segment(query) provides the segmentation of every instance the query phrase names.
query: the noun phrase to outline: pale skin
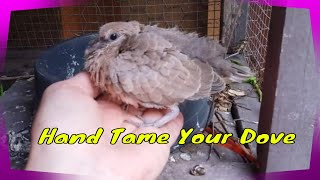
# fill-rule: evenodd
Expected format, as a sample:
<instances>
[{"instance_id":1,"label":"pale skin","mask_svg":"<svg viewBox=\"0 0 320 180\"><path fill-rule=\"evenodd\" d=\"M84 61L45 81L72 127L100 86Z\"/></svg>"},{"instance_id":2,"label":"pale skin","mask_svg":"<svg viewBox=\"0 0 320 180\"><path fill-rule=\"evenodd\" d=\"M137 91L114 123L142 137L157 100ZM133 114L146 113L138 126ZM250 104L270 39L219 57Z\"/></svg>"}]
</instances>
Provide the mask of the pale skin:
<instances>
[{"instance_id":1,"label":"pale skin","mask_svg":"<svg viewBox=\"0 0 320 180\"><path fill-rule=\"evenodd\" d=\"M94 179L155 179L159 176L167 161L169 156L170 148L176 140L182 127L183 122L183 118L181 114L175 119L160 128L150 127L143 127L139 128L126 122L128 118L129 114L118 105L107 101L103 98L97 98L100 94L97 88L94 87L87 73L80 73L71 79L53 84L45 91L33 124L32 130L31 149L28 163L25 170L27 170L96 176ZM104 132L98 144L94 145L90 144L77 144L73 145L63 144L39 145L37 143L41 133L44 128L54 128L58 128L58 133L76 134L81 133L94 134L99 127L104 128ZM125 134L130 133L136 134L153 132L158 134L169 133L170 137L168 144L156 144L143 143L140 145L132 145L122 144L120 140L114 145L110 145L111 135L111 130L120 127L126 128ZM158 110L149 110L143 114L144 119L149 123L163 116L166 112Z\"/></svg>"}]
</instances>

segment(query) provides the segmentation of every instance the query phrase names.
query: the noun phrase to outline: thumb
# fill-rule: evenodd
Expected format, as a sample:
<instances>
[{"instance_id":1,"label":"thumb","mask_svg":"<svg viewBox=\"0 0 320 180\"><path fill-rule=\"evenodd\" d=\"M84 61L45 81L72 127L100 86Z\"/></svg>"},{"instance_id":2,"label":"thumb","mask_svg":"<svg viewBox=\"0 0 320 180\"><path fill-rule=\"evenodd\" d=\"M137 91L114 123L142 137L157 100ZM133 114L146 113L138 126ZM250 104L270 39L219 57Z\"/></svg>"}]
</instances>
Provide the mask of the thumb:
<instances>
[{"instance_id":1,"label":"thumb","mask_svg":"<svg viewBox=\"0 0 320 180\"><path fill-rule=\"evenodd\" d=\"M151 127L147 127L139 128L135 130L135 133L139 134L140 133L156 133L157 135L158 136L165 133L170 135L168 136L170 136L167 144L163 144L160 146L169 146L169 148L174 144L178 137L182 128L183 124L183 116L180 112L179 115L175 118L170 121L163 126L159 128ZM162 116L166 113L158 110L157 111L153 110L148 110L150 111L145 112L143 116L143 118L147 121L153 122L153 121L158 119L162 117Z\"/></svg>"}]
</instances>

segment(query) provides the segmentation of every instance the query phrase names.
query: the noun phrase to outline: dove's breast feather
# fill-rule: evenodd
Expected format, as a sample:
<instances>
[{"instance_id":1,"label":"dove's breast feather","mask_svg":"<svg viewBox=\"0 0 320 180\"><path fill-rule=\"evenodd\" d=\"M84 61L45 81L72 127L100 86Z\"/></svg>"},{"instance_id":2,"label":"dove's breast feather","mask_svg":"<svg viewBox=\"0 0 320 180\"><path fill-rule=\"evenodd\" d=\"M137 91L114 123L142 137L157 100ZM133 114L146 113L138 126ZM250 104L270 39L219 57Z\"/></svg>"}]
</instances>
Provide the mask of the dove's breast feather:
<instances>
[{"instance_id":1,"label":"dove's breast feather","mask_svg":"<svg viewBox=\"0 0 320 180\"><path fill-rule=\"evenodd\" d=\"M121 88L125 94L132 98L136 99L141 104L154 104L158 106L170 106L182 102L197 93L201 86L201 69L192 61L178 59L176 52L168 50L159 57L159 53L153 54L145 54L140 57L133 55L129 59L119 58L114 62L118 68L114 68L115 70L116 78L112 78L112 83L116 86ZM130 68L122 69L119 65L121 64L128 67L128 66L135 67L128 70ZM177 54L186 58L188 58L182 54ZM140 63L135 63L132 61L139 61ZM122 57L128 57L127 55ZM159 59L156 61L153 59Z\"/></svg>"},{"instance_id":2,"label":"dove's breast feather","mask_svg":"<svg viewBox=\"0 0 320 180\"><path fill-rule=\"evenodd\" d=\"M125 94L127 98L135 100L143 106L158 107L165 107L178 104L188 99L190 100L201 99L210 95L212 88L212 84L215 78L215 74L211 67L195 59L193 60L175 48L167 41L155 34L143 33L129 40L127 46L128 50L122 53L110 64L109 68L112 84L119 94Z\"/></svg>"}]
</instances>

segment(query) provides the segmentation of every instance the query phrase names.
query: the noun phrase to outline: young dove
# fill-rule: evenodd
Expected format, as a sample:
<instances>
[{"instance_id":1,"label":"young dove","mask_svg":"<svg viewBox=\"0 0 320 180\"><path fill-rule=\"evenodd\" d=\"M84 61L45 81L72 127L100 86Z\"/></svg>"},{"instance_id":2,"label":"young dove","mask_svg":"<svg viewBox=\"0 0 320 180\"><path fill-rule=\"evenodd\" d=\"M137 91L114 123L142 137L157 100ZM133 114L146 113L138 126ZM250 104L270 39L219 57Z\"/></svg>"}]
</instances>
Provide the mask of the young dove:
<instances>
[{"instance_id":1,"label":"young dove","mask_svg":"<svg viewBox=\"0 0 320 180\"><path fill-rule=\"evenodd\" d=\"M91 43L85 52L85 70L89 72L94 83L115 102L124 103L136 107L164 109L166 108L170 110L168 113L158 120L152 123L145 123L138 117L133 116L127 121L137 126L146 126L161 127L179 114L178 104L186 100L196 100L209 97L212 94L217 93L225 89L225 81L221 76L237 80L242 77L236 77L236 73L227 62L223 60L222 55L226 49L216 43L206 38L200 38L195 34L187 34L180 32L176 29L163 29L156 26L146 26L134 21L130 22L114 22L108 23L102 26L99 31L99 37Z\"/></svg>"}]
</instances>

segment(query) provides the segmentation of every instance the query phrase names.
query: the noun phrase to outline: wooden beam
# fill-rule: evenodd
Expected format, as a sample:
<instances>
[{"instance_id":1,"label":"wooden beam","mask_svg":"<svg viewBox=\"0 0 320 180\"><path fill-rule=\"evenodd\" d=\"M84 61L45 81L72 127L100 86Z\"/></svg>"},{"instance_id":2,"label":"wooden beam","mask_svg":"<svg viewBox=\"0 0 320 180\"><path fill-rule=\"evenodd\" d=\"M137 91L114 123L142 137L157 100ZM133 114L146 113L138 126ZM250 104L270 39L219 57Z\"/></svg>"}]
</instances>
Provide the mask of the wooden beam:
<instances>
[{"instance_id":1,"label":"wooden beam","mask_svg":"<svg viewBox=\"0 0 320 180\"><path fill-rule=\"evenodd\" d=\"M207 31L207 37L208 37L212 39L219 40L220 36L221 23L222 11L223 7L221 4L223 0L208 0L208 12Z\"/></svg>"},{"instance_id":2,"label":"wooden beam","mask_svg":"<svg viewBox=\"0 0 320 180\"><path fill-rule=\"evenodd\" d=\"M81 17L77 15L77 16L73 14L79 14L79 13L76 8L77 7L62 7L60 8L61 24L62 29L61 33L61 37L64 39L68 39L74 37L76 32L79 31L81 31L81 24L78 22L81 22Z\"/></svg>"},{"instance_id":3,"label":"wooden beam","mask_svg":"<svg viewBox=\"0 0 320 180\"><path fill-rule=\"evenodd\" d=\"M270 26L269 35L268 39L269 39L265 66L263 86L263 99L261 104L260 117L258 129L258 134L264 134L264 133L268 134L271 132L271 128L272 120L274 109L276 93L279 65L281 49L283 29L284 28L285 10L284 8L273 7L272 12ZM257 151L258 159L261 163L261 167L260 171L265 173L267 164L269 148L269 143L264 145L257 145Z\"/></svg>"},{"instance_id":4,"label":"wooden beam","mask_svg":"<svg viewBox=\"0 0 320 180\"><path fill-rule=\"evenodd\" d=\"M317 74L312 37L310 19L308 10L300 9L288 9L277 7L273 7L270 26L268 50L264 76L263 91L264 95L261 107L258 134L267 133L296 133L295 144L287 145L281 143L274 145L270 144L262 145L258 145L257 151L258 159L261 163L261 172L272 172L294 170L309 169L313 131L313 125L315 121L320 99L319 93L320 91L320 76ZM265 179L269 179L267 174Z\"/></svg>"}]
</instances>

